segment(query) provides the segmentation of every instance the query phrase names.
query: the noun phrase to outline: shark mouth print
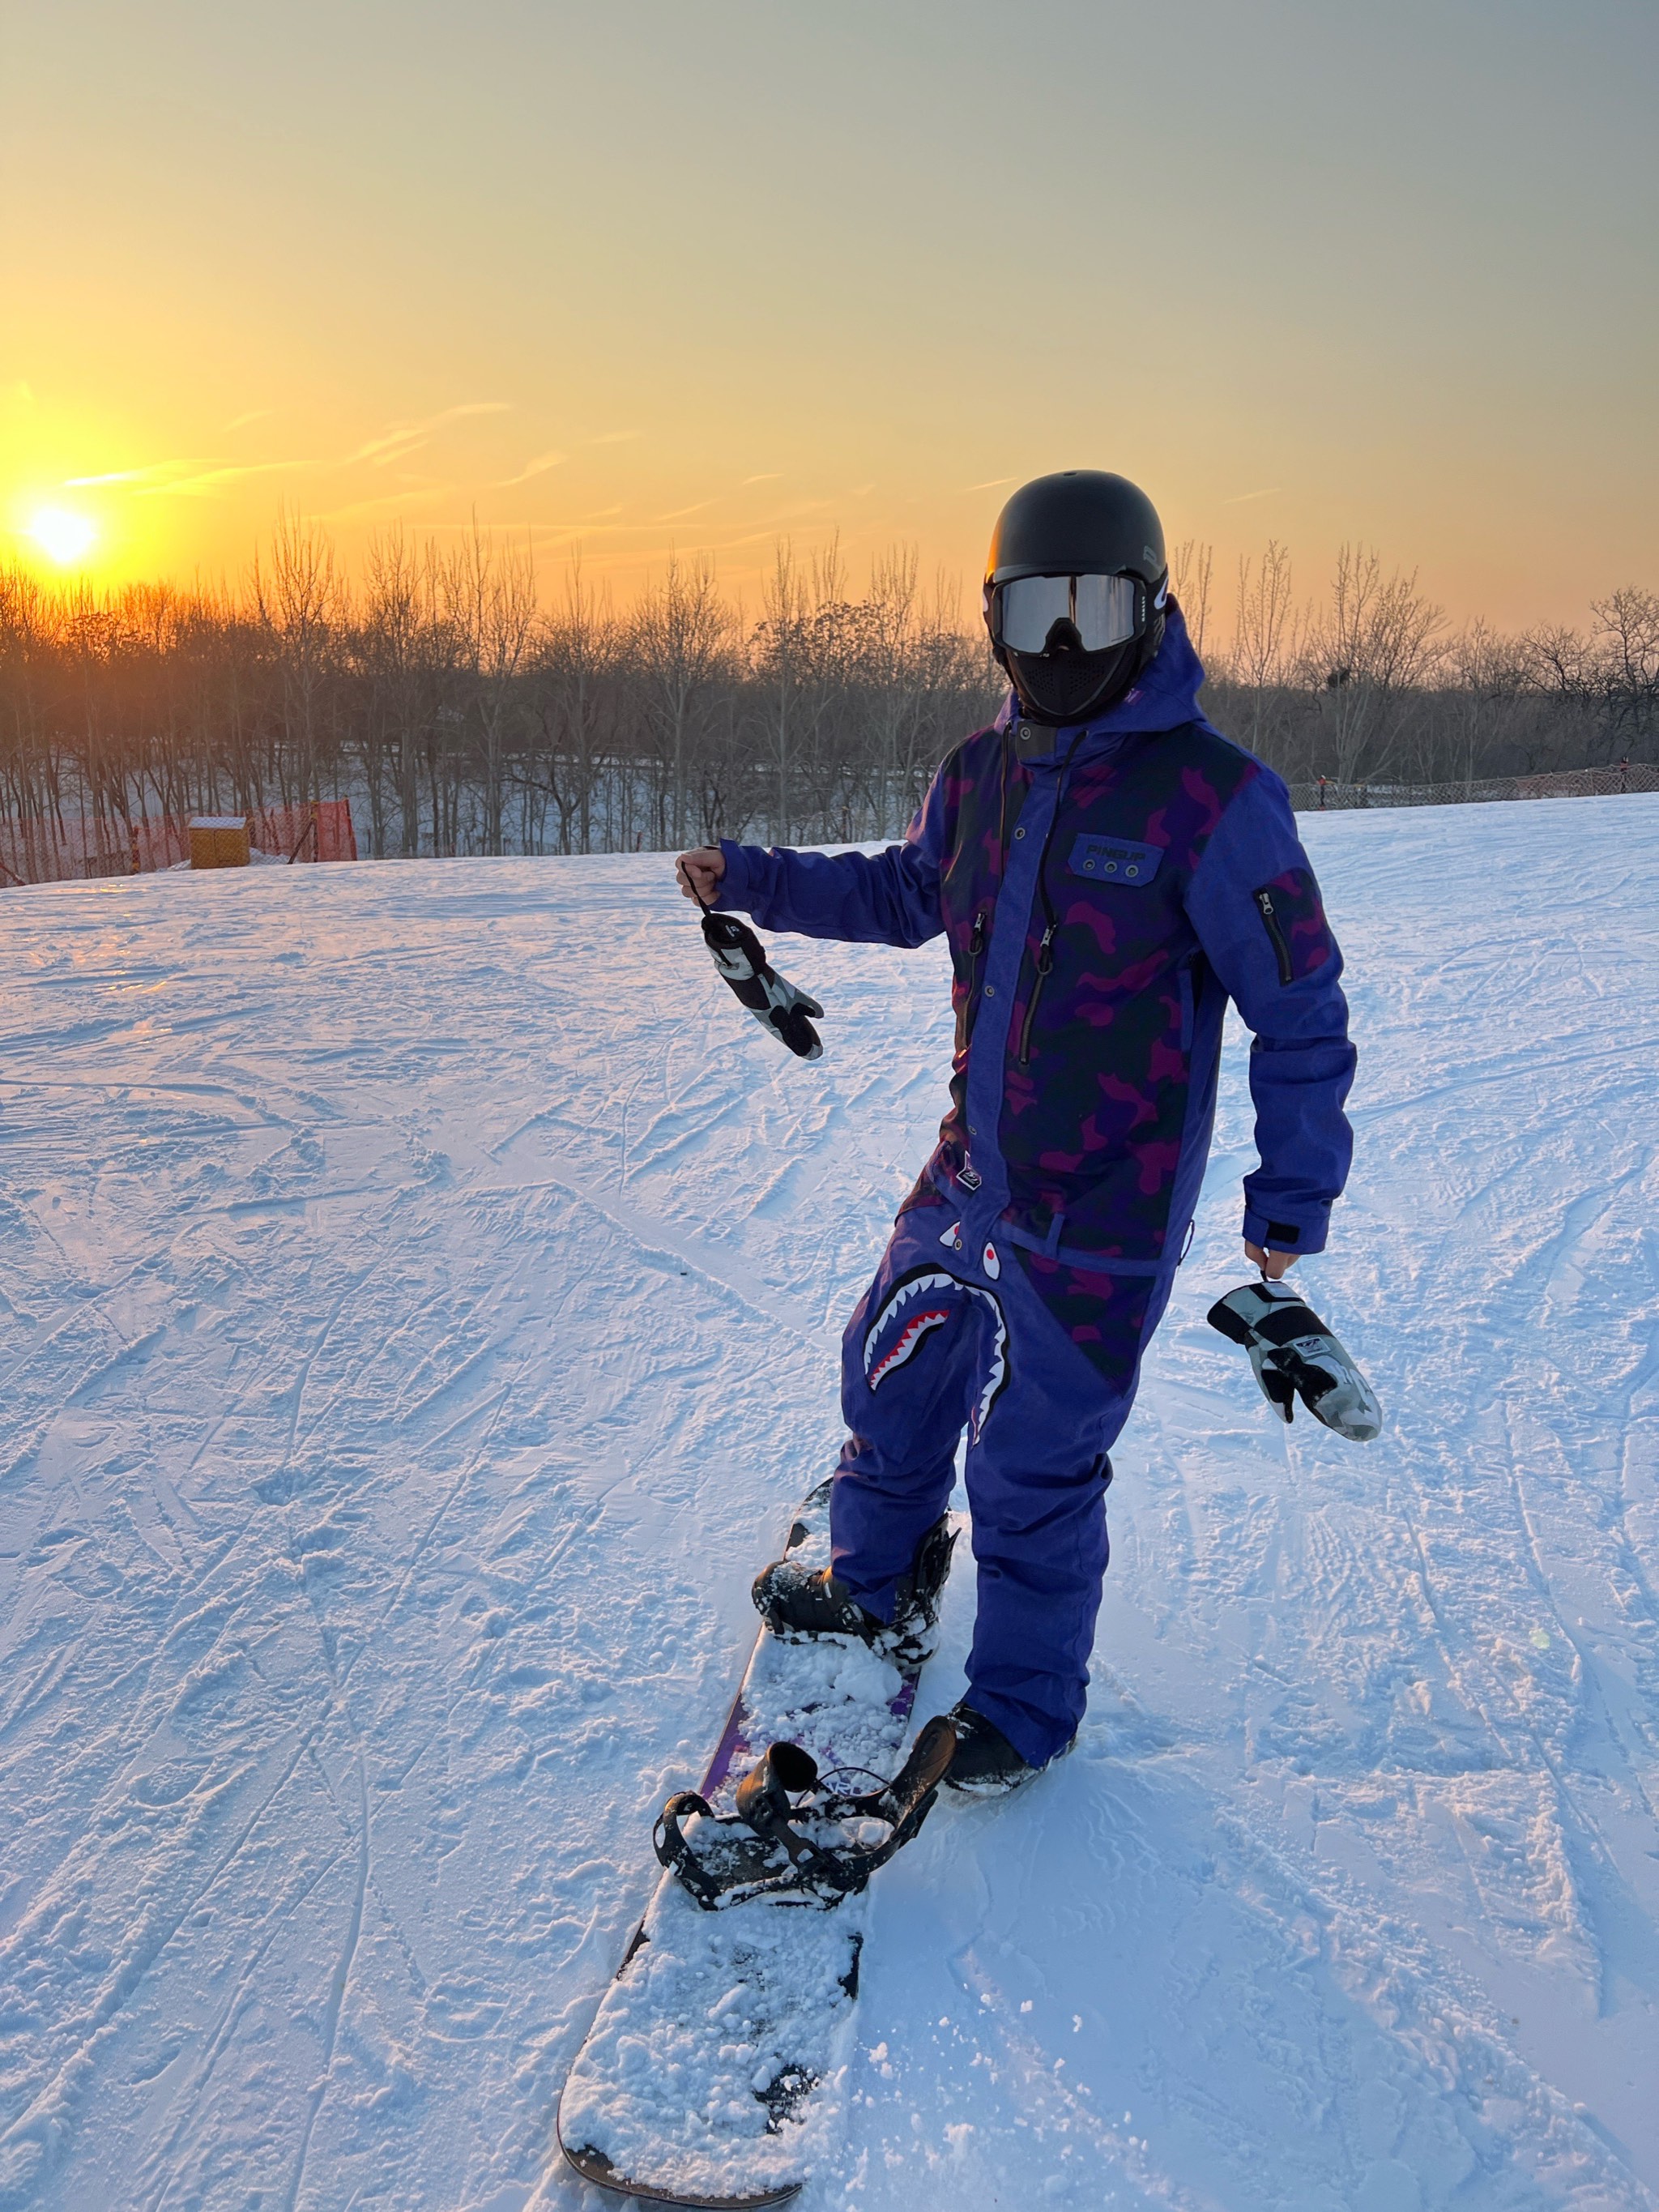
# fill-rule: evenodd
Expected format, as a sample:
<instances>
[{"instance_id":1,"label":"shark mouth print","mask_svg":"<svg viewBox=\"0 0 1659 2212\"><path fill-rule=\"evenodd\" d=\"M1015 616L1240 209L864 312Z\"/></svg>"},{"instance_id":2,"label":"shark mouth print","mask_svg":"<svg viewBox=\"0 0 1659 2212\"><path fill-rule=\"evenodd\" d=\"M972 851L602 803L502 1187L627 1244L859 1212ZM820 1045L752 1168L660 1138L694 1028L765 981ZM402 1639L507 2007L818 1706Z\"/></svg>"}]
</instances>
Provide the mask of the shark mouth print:
<instances>
[{"instance_id":1,"label":"shark mouth print","mask_svg":"<svg viewBox=\"0 0 1659 2212\"><path fill-rule=\"evenodd\" d=\"M1009 1380L1008 1331L999 1299L990 1291L963 1282L941 1270L921 1268L900 1279L890 1290L865 1340L864 1366L866 1382L872 1390L892 1372L908 1362L928 1335L951 1318L966 1299L975 1299L986 1309L991 1322L991 1340L987 1372L971 1420L972 1435L977 1442L990 1413Z\"/></svg>"}]
</instances>

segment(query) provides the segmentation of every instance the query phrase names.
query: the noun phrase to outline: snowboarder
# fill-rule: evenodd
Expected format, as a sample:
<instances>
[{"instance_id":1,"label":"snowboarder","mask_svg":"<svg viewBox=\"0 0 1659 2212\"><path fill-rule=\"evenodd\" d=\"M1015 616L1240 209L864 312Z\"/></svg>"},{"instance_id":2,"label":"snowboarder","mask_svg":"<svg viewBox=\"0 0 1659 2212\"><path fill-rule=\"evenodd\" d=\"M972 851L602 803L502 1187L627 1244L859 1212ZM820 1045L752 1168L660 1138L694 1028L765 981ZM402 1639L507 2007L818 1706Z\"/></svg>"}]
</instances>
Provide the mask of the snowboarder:
<instances>
[{"instance_id":1,"label":"snowboarder","mask_svg":"<svg viewBox=\"0 0 1659 2212\"><path fill-rule=\"evenodd\" d=\"M944 932L951 950L957 1039L942 1132L844 1337L842 1407L848 1431L832 1492L832 1566L811 1576L784 1559L757 1578L755 1601L777 1633L878 1635L931 1616L950 1549L936 1540L963 1430L978 1582L976 1623L949 1782L984 1793L1015 1787L1068 1748L1079 1726L1107 1551L1109 1460L1188 1238L1212 1126L1224 1010L1230 998L1255 1035L1249 1065L1261 1165L1244 1180L1243 1249L1267 1281L1322 1247L1352 1154L1343 1105L1353 1073L1339 954L1281 779L1210 726L1195 702L1204 675L1169 586L1162 526L1147 496L1120 476L1079 469L1036 479L1011 497L994 529L985 585L985 619L1012 693L993 726L969 737L943 763L902 842L872 857L720 845L684 854L677 866L685 896L805 936L916 946Z\"/></svg>"}]
</instances>

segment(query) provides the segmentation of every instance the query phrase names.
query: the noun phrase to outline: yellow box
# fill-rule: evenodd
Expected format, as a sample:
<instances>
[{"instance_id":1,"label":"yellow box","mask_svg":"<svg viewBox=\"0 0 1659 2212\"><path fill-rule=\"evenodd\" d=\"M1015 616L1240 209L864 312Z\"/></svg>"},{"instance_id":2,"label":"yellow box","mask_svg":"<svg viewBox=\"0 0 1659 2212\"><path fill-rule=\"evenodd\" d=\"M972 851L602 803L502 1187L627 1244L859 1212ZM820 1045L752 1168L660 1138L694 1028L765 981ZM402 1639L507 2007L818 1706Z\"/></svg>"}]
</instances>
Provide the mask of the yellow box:
<instances>
[{"instance_id":1,"label":"yellow box","mask_svg":"<svg viewBox=\"0 0 1659 2212\"><path fill-rule=\"evenodd\" d=\"M248 822L246 817L198 817L191 818L189 825L191 866L194 869L251 866L251 839Z\"/></svg>"}]
</instances>

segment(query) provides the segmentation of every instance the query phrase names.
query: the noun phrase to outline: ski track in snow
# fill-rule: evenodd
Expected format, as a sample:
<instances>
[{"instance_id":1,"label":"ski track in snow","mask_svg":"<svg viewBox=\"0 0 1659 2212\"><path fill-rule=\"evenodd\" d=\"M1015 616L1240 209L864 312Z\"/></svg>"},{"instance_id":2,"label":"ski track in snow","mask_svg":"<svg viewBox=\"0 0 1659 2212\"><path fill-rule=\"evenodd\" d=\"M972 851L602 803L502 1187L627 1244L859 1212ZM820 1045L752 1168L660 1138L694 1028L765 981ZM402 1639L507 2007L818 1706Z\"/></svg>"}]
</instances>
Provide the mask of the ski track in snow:
<instances>
[{"instance_id":1,"label":"ski track in snow","mask_svg":"<svg viewBox=\"0 0 1659 2212\"><path fill-rule=\"evenodd\" d=\"M655 1806L700 1774L752 1632L746 1585L836 1449L836 1340L936 1125L950 1044L943 955L781 942L778 964L827 1004L825 1061L793 1064L728 999L659 858L319 868L7 891L0 1056L0 2208L522 2212L592 2200L550 2156L557 2087L647 1894ZM1372 1372L1388 1419L1370 1448L1275 1424L1205 1310L1238 1279L1237 1182L1254 1157L1237 1034L1198 1235L1120 1450L1091 1711L1076 1753L1006 1808L948 1802L875 1886L842 2144L803 2209L1054 2205L1182 2212L1611 2212L1659 2206L1659 799L1337 816L1305 825L1346 953L1360 1051L1356 1172L1328 1253L1298 1279ZM958 1693L972 1589L959 1570L918 1717Z\"/></svg>"}]
</instances>

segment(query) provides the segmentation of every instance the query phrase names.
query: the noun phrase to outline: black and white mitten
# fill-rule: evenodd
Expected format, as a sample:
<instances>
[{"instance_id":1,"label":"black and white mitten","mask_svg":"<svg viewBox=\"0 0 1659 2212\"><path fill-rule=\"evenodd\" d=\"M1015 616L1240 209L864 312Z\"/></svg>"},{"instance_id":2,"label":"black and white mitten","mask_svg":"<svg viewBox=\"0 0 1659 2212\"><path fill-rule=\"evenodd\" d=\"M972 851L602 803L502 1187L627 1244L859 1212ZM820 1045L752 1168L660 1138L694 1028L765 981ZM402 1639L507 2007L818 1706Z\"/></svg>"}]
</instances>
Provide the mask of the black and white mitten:
<instances>
[{"instance_id":1,"label":"black and white mitten","mask_svg":"<svg viewBox=\"0 0 1659 2212\"><path fill-rule=\"evenodd\" d=\"M823 1046L809 1017L823 1018L823 1009L817 1000L797 989L771 967L763 947L752 931L733 915L705 910L702 923L703 935L719 972L744 1006L796 1055L811 1061L822 1056Z\"/></svg>"},{"instance_id":2,"label":"black and white mitten","mask_svg":"<svg viewBox=\"0 0 1659 2212\"><path fill-rule=\"evenodd\" d=\"M1285 1285L1264 1280L1245 1285L1226 1295L1211 1308L1207 1318L1212 1328L1248 1350L1255 1374L1265 1396L1289 1425L1297 1395L1319 1421L1351 1441L1371 1441L1381 1432L1381 1407L1365 1378L1342 1344L1304 1302Z\"/></svg>"}]
</instances>

